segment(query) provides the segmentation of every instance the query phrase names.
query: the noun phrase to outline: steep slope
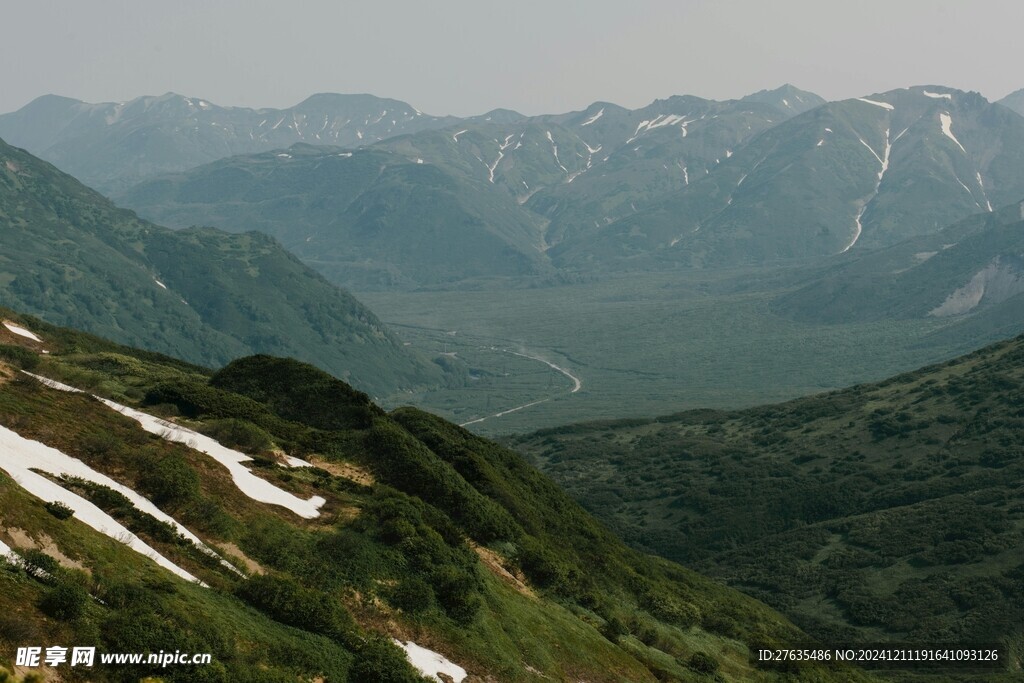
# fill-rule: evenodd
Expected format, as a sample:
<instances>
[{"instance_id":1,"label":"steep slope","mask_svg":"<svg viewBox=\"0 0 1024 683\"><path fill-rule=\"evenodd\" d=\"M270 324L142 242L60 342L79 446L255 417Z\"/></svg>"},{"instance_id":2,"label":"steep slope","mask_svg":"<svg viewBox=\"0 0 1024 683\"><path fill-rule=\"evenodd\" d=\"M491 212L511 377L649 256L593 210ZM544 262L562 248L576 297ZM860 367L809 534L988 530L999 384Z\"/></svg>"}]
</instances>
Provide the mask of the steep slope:
<instances>
[{"instance_id":1,"label":"steep slope","mask_svg":"<svg viewBox=\"0 0 1024 683\"><path fill-rule=\"evenodd\" d=\"M1024 379L1024 338L1016 338L952 361L878 383L746 411L694 411L652 420L550 429L518 442L520 448L599 517L638 546L708 572L780 609L813 634L827 639L928 642L1007 642L1019 645L1024 638L1019 617L1024 607L1024 511L1019 504L1024 468L1020 455L1024 430L1020 408Z\"/></svg>"},{"instance_id":2,"label":"steep slope","mask_svg":"<svg viewBox=\"0 0 1024 683\"><path fill-rule=\"evenodd\" d=\"M422 158L374 148L353 151L301 145L283 151L229 158L188 172L140 184L118 199L148 217L171 226L206 224L232 231L261 230L279 239L289 249L335 282L362 287L399 286L434 283L485 276L534 275L545 271L538 221L506 195L491 191L485 184L442 165L424 163Z\"/></svg>"},{"instance_id":3,"label":"steep slope","mask_svg":"<svg viewBox=\"0 0 1024 683\"><path fill-rule=\"evenodd\" d=\"M979 338L1003 338L1021 333L1024 323L1020 317L1009 313L1024 305L1024 203L1019 202L994 212L969 218L935 234L914 238L885 249L844 260L776 301L772 308L783 315L800 321L839 322L909 318L965 318L961 325L985 326L999 319L1001 324Z\"/></svg>"},{"instance_id":4,"label":"steep slope","mask_svg":"<svg viewBox=\"0 0 1024 683\"><path fill-rule=\"evenodd\" d=\"M663 261L671 264L704 265L769 262L784 259L817 257L888 245L915 235L935 232L953 221L1024 197L1024 118L999 105L990 104L979 95L927 85L828 104L795 117L758 135L707 175L665 201L550 252L555 262L578 267L595 262Z\"/></svg>"},{"instance_id":5,"label":"steep slope","mask_svg":"<svg viewBox=\"0 0 1024 683\"><path fill-rule=\"evenodd\" d=\"M208 378L179 362L133 351L3 311L3 318L40 341L0 329L0 522L0 609L0 663L26 639L95 645L99 653L89 680L133 680L156 674L166 681L265 681L302 680L411 682L418 679L399 648L417 654L421 674L442 670L458 681L695 681L712 674L723 681L870 680L847 667L790 664L782 674L752 666L749 647L799 641L803 634L767 607L690 571L628 549L519 456L430 415L407 409L387 415L358 391L306 364L264 356L240 359ZM109 667L98 663L104 653L157 651L212 654L211 665ZM112 538L89 528L91 519L112 516L131 533ZM60 478L34 452L74 467L79 476ZM155 552L180 571L179 578L157 565ZM40 481L13 476L32 464ZM78 672L65 663L54 673L70 679ZM76 387L102 394L99 401Z\"/></svg>"},{"instance_id":6,"label":"steep slope","mask_svg":"<svg viewBox=\"0 0 1024 683\"><path fill-rule=\"evenodd\" d=\"M442 381L439 367L405 350L366 307L307 268L270 238L254 233L231 235L212 230L171 231L138 219L44 162L0 141L0 289L3 303L44 317L54 323L71 325L121 341L176 355L211 366L257 351L290 354L330 370L368 391L388 394L402 388Z\"/></svg>"},{"instance_id":7,"label":"steep slope","mask_svg":"<svg viewBox=\"0 0 1024 683\"><path fill-rule=\"evenodd\" d=\"M1013 110L1019 114L1024 115L1024 89L1013 92L1013 93L998 101L998 103Z\"/></svg>"},{"instance_id":8,"label":"steep slope","mask_svg":"<svg viewBox=\"0 0 1024 683\"><path fill-rule=\"evenodd\" d=\"M148 96L121 103L91 104L52 95L40 97L16 112L0 115L0 137L52 163L88 185L108 194L160 173L179 171L232 155L257 152L290 146L296 142L350 146L363 145L395 135L450 125L455 118L427 116L404 102L367 95L317 94L287 109L220 107L205 100L168 93L159 97Z\"/></svg>"}]
</instances>

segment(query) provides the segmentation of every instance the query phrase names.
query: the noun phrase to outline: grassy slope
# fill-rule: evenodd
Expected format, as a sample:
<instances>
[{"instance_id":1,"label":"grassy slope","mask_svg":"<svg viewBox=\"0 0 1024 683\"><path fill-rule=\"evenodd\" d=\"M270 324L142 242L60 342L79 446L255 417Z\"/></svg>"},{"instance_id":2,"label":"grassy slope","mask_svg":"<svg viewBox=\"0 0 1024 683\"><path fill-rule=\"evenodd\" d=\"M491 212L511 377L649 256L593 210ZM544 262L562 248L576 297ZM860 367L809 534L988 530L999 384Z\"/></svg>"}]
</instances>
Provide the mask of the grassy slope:
<instances>
[{"instance_id":1,"label":"grassy slope","mask_svg":"<svg viewBox=\"0 0 1024 683\"><path fill-rule=\"evenodd\" d=\"M267 357L244 358L210 377L192 366L46 326L33 319L7 315L40 334L52 354L37 356L38 345L2 332L5 379L0 382L0 425L61 449L148 496L215 547L233 543L270 573L244 581L134 516L125 522L161 552L213 586L209 591L180 582L111 540L92 534L74 519L58 521L7 477L0 478L2 529L20 528L39 541L45 535L89 573L60 569L48 562L54 580L33 580L20 570L0 569L3 657L30 638L67 639L113 651L154 648L212 651L217 665L204 671L209 680L276 681L325 675L328 680L412 680L397 650L366 635L380 631L438 649L480 677L512 681L541 679L607 681L701 680L690 659L698 650L714 659L724 680L774 680L776 675L749 667L747 643L800 640L801 632L763 605L681 567L631 551L517 455L412 408L387 415L342 383L304 364ZM123 402L153 404L148 408L251 448L259 475L301 496L320 495L328 499L321 518L304 523L281 508L260 505L241 495L211 459L148 434L86 395L57 392L9 372L20 365ZM272 443L295 455L320 458L325 469L287 470L273 465ZM54 593L79 595L74 611L54 610ZM848 680L859 675L807 670L808 680ZM97 671L101 680L129 680L145 671ZM194 670L161 671L168 680L196 680ZM493 570L487 569L472 546L487 547ZM106 605L88 601L86 593L105 599ZM498 563L519 580L496 570Z\"/></svg>"},{"instance_id":2,"label":"grassy slope","mask_svg":"<svg viewBox=\"0 0 1024 683\"><path fill-rule=\"evenodd\" d=\"M53 323L69 325L208 365L218 365L238 356L258 351L292 355L324 367L366 389L381 393L442 381L439 368L401 347L374 315L348 293L333 286L265 236L255 234L231 235L212 230L171 231L142 221L46 163L0 141L0 303L42 316Z\"/></svg>"},{"instance_id":3,"label":"grassy slope","mask_svg":"<svg viewBox=\"0 0 1024 683\"><path fill-rule=\"evenodd\" d=\"M1024 382L1024 338L1017 338L952 361L878 383L776 405L739 411L694 411L654 420L585 425L548 430L517 441L519 449L634 545L714 574L777 607L815 635L859 639L972 642L1002 638L1020 644L1024 599L1024 510L1019 503L1024 480L1021 399Z\"/></svg>"}]
</instances>

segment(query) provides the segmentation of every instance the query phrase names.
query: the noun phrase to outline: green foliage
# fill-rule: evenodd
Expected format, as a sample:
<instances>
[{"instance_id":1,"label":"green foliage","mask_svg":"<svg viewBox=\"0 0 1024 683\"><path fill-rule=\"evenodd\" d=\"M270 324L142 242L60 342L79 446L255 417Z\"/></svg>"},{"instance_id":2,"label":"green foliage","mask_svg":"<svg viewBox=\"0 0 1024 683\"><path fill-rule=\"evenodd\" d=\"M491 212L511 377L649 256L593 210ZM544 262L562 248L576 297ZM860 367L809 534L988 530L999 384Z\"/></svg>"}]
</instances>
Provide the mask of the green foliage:
<instances>
[{"instance_id":1,"label":"green foliage","mask_svg":"<svg viewBox=\"0 0 1024 683\"><path fill-rule=\"evenodd\" d=\"M183 457L177 454L169 454L153 463L144 472L139 482L140 488L151 496L156 503L179 506L192 502L199 496L199 476Z\"/></svg>"},{"instance_id":2,"label":"green foliage","mask_svg":"<svg viewBox=\"0 0 1024 683\"><path fill-rule=\"evenodd\" d=\"M0 360L5 361L19 368L31 371L37 367L39 360L38 354L31 350L20 346L4 344L0 344Z\"/></svg>"},{"instance_id":3,"label":"green foliage","mask_svg":"<svg viewBox=\"0 0 1024 683\"><path fill-rule=\"evenodd\" d=\"M301 422L318 429L329 430L369 428L374 417L382 414L381 410L371 403L369 397L314 366L289 359L266 356L253 356L233 361L214 375L210 382L213 387L247 397L267 406L277 414L286 419Z\"/></svg>"},{"instance_id":4,"label":"green foliage","mask_svg":"<svg viewBox=\"0 0 1024 683\"><path fill-rule=\"evenodd\" d=\"M506 511L469 485L454 468L406 431L389 421L376 421L366 436L366 445L373 455L373 468L378 477L394 487L419 497L445 512L465 527L472 538L483 544L503 540L515 540L517 533L516 526Z\"/></svg>"},{"instance_id":5,"label":"green foliage","mask_svg":"<svg viewBox=\"0 0 1024 683\"><path fill-rule=\"evenodd\" d=\"M403 653L392 643L378 636L372 636L363 643L358 652L351 669L350 680L355 681L373 681L381 683L421 683L422 679L412 668Z\"/></svg>"},{"instance_id":6,"label":"green foliage","mask_svg":"<svg viewBox=\"0 0 1024 683\"><path fill-rule=\"evenodd\" d=\"M706 675L713 675L718 672L719 666L718 661L708 654L701 652L695 652L689 659L687 663L690 668L699 673Z\"/></svg>"},{"instance_id":7,"label":"green foliage","mask_svg":"<svg viewBox=\"0 0 1024 683\"><path fill-rule=\"evenodd\" d=\"M356 626L350 615L341 605L337 597L302 586L293 579L283 576L266 575L252 577L240 584L235 593L245 601L279 622L325 636L344 644L352 646L356 643Z\"/></svg>"},{"instance_id":8,"label":"green foliage","mask_svg":"<svg viewBox=\"0 0 1024 683\"><path fill-rule=\"evenodd\" d=\"M204 422L200 431L224 445L250 454L265 452L273 446L273 440L269 433L250 422L232 418L216 420Z\"/></svg>"},{"instance_id":9,"label":"green foliage","mask_svg":"<svg viewBox=\"0 0 1024 683\"><path fill-rule=\"evenodd\" d=\"M48 590L41 600L40 607L47 615L62 621L71 621L80 617L85 613L89 600L89 594L83 587L74 582L66 580L59 580L55 586Z\"/></svg>"},{"instance_id":10,"label":"green foliage","mask_svg":"<svg viewBox=\"0 0 1024 683\"><path fill-rule=\"evenodd\" d=\"M431 584L416 576L413 576L402 580L390 591L389 602L397 608L411 614L418 614L428 610L435 605L435 595Z\"/></svg>"},{"instance_id":11,"label":"green foliage","mask_svg":"<svg viewBox=\"0 0 1024 683\"><path fill-rule=\"evenodd\" d=\"M58 519L63 520L71 518L74 514L74 510L68 506L58 501L53 501L51 502L47 502L44 506L48 512Z\"/></svg>"},{"instance_id":12,"label":"green foliage","mask_svg":"<svg viewBox=\"0 0 1024 683\"><path fill-rule=\"evenodd\" d=\"M1021 632L1011 616L1024 605L1024 596L1013 577L1024 511L1012 493L1024 478L1024 414L1017 408L1024 371L1024 337L952 361L878 383L766 407L718 413L690 412L643 423L597 424L544 432L518 442L588 507L634 543L722 577L781 610L819 638L930 641L948 639L979 642ZM640 583L636 586L641 605L657 618L683 626L694 622L721 636L736 637L744 631L742 617L661 596ZM557 577L554 561L524 544L524 558Z\"/></svg>"}]
</instances>

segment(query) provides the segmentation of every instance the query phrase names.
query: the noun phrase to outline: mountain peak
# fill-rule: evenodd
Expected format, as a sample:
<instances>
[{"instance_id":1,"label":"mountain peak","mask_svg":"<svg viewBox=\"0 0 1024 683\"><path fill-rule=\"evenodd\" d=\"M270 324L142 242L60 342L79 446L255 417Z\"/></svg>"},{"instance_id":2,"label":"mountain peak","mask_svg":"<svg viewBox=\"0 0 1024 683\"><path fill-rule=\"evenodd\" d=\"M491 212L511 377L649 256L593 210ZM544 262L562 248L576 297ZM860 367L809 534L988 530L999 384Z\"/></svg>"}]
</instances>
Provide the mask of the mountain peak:
<instances>
[{"instance_id":1,"label":"mountain peak","mask_svg":"<svg viewBox=\"0 0 1024 683\"><path fill-rule=\"evenodd\" d=\"M802 113L821 105L827 101L812 92L802 90L788 83L787 83L772 90L762 90L742 97L739 101L754 102L772 105L794 113Z\"/></svg>"}]
</instances>

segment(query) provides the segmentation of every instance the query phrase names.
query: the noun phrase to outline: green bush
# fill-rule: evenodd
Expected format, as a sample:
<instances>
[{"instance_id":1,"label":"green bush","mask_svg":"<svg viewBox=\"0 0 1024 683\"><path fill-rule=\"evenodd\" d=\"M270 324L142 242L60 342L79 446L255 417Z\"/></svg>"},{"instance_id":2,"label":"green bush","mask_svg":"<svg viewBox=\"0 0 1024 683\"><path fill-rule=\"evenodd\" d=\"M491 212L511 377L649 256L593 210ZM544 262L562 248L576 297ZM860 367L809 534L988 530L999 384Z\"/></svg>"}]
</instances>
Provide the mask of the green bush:
<instances>
[{"instance_id":1,"label":"green bush","mask_svg":"<svg viewBox=\"0 0 1024 683\"><path fill-rule=\"evenodd\" d=\"M412 668L404 654L397 646L380 636L374 635L368 637L357 652L355 661L349 673L349 680L379 683L419 683L423 680Z\"/></svg>"},{"instance_id":2,"label":"green bush","mask_svg":"<svg viewBox=\"0 0 1024 683\"><path fill-rule=\"evenodd\" d=\"M224 445L251 454L265 452L273 446L273 440L270 434L250 422L232 418L226 418L208 422L201 428L202 432Z\"/></svg>"},{"instance_id":3,"label":"green bush","mask_svg":"<svg viewBox=\"0 0 1024 683\"><path fill-rule=\"evenodd\" d=\"M53 501L45 503L45 509L52 515L58 519L63 520L71 518L74 514L74 510L70 507L58 501Z\"/></svg>"},{"instance_id":4,"label":"green bush","mask_svg":"<svg viewBox=\"0 0 1024 683\"><path fill-rule=\"evenodd\" d=\"M718 671L719 665L718 661L708 654L701 652L696 652L688 659L688 666L696 672L707 675L713 675Z\"/></svg>"},{"instance_id":5,"label":"green bush","mask_svg":"<svg viewBox=\"0 0 1024 683\"><path fill-rule=\"evenodd\" d=\"M71 582L61 581L43 596L40 607L46 614L58 620L67 621L76 619L84 614L89 598L88 593L80 586Z\"/></svg>"},{"instance_id":6,"label":"green bush","mask_svg":"<svg viewBox=\"0 0 1024 683\"><path fill-rule=\"evenodd\" d=\"M182 456L177 454L173 454L160 459L146 469L140 482L140 488L150 496L156 504L181 505L195 500L199 495L199 476Z\"/></svg>"},{"instance_id":7,"label":"green bush","mask_svg":"<svg viewBox=\"0 0 1024 683\"><path fill-rule=\"evenodd\" d=\"M434 591L430 584L419 578L414 576L403 579L393 588L389 597L389 602L395 607L409 614L415 614L427 611L435 604L435 598Z\"/></svg>"},{"instance_id":8,"label":"green bush","mask_svg":"<svg viewBox=\"0 0 1024 683\"><path fill-rule=\"evenodd\" d=\"M38 366L39 358L36 353L23 347L14 345L0 344L0 361L4 361L16 367L27 370L33 370Z\"/></svg>"}]
</instances>

